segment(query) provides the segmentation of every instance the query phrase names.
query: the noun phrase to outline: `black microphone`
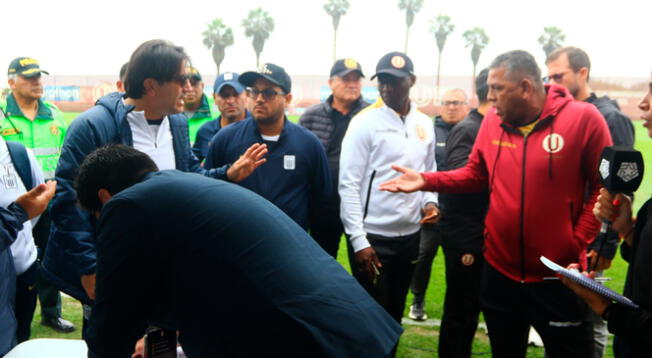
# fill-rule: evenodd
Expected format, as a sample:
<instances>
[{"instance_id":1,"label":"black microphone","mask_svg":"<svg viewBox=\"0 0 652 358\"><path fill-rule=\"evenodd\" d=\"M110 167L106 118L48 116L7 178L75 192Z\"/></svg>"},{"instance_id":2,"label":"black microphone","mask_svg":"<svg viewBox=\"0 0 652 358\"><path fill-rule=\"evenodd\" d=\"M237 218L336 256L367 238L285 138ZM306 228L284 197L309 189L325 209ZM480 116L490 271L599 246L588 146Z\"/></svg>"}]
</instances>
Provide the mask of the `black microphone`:
<instances>
[{"instance_id":1,"label":"black microphone","mask_svg":"<svg viewBox=\"0 0 652 358\"><path fill-rule=\"evenodd\" d=\"M643 178L644 168L644 164L642 156L640 152L629 147L621 146L608 146L602 151L599 167L599 174L602 185L612 194L622 193L623 194L632 195L639 187ZM604 242L606 241L610 231L609 226L611 222L603 221L598 239L599 246L598 255L594 261L593 270L597 264Z\"/></svg>"}]
</instances>

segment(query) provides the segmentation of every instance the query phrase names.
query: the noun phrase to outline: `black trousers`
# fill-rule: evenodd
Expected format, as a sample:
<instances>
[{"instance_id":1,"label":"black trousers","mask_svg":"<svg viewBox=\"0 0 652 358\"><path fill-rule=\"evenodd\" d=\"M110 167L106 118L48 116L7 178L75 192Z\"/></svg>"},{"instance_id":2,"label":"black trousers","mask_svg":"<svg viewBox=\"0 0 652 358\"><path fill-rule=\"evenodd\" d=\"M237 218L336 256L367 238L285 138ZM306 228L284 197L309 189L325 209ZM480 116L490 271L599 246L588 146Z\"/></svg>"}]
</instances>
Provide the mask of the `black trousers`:
<instances>
[{"instance_id":1,"label":"black trousers","mask_svg":"<svg viewBox=\"0 0 652 358\"><path fill-rule=\"evenodd\" d=\"M470 357L474 335L477 329L479 316L481 309L480 295L481 291L484 262L481 249L467 250L449 248L443 247L445 257L446 275L446 289L443 314L440 331L439 342L439 357Z\"/></svg>"},{"instance_id":2,"label":"black trousers","mask_svg":"<svg viewBox=\"0 0 652 358\"><path fill-rule=\"evenodd\" d=\"M348 244L349 258L353 275L367 292L400 324L404 311L406 298L418 253L420 233L418 232L407 236L395 237L386 237L367 233L367 238L375 251L382 265L380 269L380 275L377 279L375 284L369 280L368 276L359 269L350 243Z\"/></svg>"},{"instance_id":3,"label":"black trousers","mask_svg":"<svg viewBox=\"0 0 652 358\"><path fill-rule=\"evenodd\" d=\"M437 251L441 243L441 233L437 226L438 225L422 225L421 231L418 258L415 267L413 277L411 282L410 289L414 297L412 302L424 302L431 274L433 260L436 257Z\"/></svg>"},{"instance_id":4,"label":"black trousers","mask_svg":"<svg viewBox=\"0 0 652 358\"><path fill-rule=\"evenodd\" d=\"M593 327L588 315L588 306L576 295L558 280L545 281L540 283L522 283L511 280L499 272L486 262L483 274L483 284L481 296L485 320L489 331L493 357L525 357L526 353L529 327L533 326L542 338L546 352L550 358L566 357L581 358L591 358L593 353Z\"/></svg>"},{"instance_id":5,"label":"black trousers","mask_svg":"<svg viewBox=\"0 0 652 358\"><path fill-rule=\"evenodd\" d=\"M18 343L28 340L30 338L31 330L31 324L36 304L37 294L36 285L38 273L38 262L34 262L27 271L17 276L16 285L16 299L14 308L14 312L17 323L17 329L16 334Z\"/></svg>"},{"instance_id":6,"label":"black trousers","mask_svg":"<svg viewBox=\"0 0 652 358\"><path fill-rule=\"evenodd\" d=\"M42 270L41 262L46 249L50 231L51 221L50 210L46 210L41 216L37 224L33 229L33 236L38 249L39 267L39 272L37 284L37 292L41 307L41 313L42 319L56 319L61 317L61 297L59 291L48 281L40 273Z\"/></svg>"},{"instance_id":7,"label":"black trousers","mask_svg":"<svg viewBox=\"0 0 652 358\"><path fill-rule=\"evenodd\" d=\"M322 206L318 207L312 207L310 215L310 234L315 241L330 255L336 259L339 247L341 236L343 235L344 231L343 225L340 218L339 206L333 206L334 204L327 207Z\"/></svg>"}]
</instances>

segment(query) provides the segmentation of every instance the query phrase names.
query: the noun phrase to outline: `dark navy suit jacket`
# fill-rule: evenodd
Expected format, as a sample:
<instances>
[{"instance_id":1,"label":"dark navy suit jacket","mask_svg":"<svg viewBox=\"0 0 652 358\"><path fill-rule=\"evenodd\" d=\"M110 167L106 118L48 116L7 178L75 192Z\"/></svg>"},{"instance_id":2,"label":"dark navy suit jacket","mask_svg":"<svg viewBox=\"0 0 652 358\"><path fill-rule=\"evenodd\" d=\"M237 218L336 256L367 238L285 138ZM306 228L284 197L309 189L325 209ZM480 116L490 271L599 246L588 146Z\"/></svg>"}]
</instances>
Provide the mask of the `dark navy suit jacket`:
<instances>
[{"instance_id":1,"label":"dark navy suit jacket","mask_svg":"<svg viewBox=\"0 0 652 358\"><path fill-rule=\"evenodd\" d=\"M180 331L179 339L188 357L383 357L389 354L397 341L402 329L339 264L321 249L304 230L277 208L258 195L233 184L175 170L148 174L143 181L115 195L103 208L98 228L96 300L91 319L89 349L99 357L129 357L146 324L150 323Z\"/></svg>"}]
</instances>

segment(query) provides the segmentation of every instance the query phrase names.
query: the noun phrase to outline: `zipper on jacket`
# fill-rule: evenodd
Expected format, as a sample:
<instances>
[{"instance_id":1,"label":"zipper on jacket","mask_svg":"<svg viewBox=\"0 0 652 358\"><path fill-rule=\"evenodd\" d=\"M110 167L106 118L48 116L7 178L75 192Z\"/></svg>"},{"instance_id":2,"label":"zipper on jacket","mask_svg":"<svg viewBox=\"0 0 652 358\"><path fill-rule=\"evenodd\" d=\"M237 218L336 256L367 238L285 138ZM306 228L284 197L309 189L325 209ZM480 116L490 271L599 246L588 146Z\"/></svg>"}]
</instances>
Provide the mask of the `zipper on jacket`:
<instances>
[{"instance_id":1,"label":"zipper on jacket","mask_svg":"<svg viewBox=\"0 0 652 358\"><path fill-rule=\"evenodd\" d=\"M363 216L363 220L366 218L370 201L370 195L371 193L373 180L375 176L376 172L376 170L373 170L370 177L369 182L368 190L367 192L367 196L365 204Z\"/></svg>"},{"instance_id":2,"label":"zipper on jacket","mask_svg":"<svg viewBox=\"0 0 652 358\"><path fill-rule=\"evenodd\" d=\"M524 136L523 147L522 176L521 181L521 197L520 220L520 230L519 234L520 238L521 270L521 283L525 283L525 254L524 231L524 217L525 193L526 153L528 136Z\"/></svg>"},{"instance_id":3,"label":"zipper on jacket","mask_svg":"<svg viewBox=\"0 0 652 358\"><path fill-rule=\"evenodd\" d=\"M574 230L574 222L575 224L574 215L574 207L572 199L570 202L569 200L570 214L570 221L573 228Z\"/></svg>"}]
</instances>

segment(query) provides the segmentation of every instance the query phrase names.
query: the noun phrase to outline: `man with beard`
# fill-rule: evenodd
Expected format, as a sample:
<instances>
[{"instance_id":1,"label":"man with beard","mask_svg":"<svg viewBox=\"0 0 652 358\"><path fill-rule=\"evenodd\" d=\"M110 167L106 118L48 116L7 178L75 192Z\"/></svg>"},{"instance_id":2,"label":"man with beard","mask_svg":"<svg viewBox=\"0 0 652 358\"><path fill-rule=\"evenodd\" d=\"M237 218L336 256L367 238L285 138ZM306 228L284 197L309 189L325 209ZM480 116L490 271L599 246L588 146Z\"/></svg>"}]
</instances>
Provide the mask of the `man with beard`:
<instances>
[{"instance_id":1,"label":"man with beard","mask_svg":"<svg viewBox=\"0 0 652 358\"><path fill-rule=\"evenodd\" d=\"M236 123L220 130L211 143L204 167L208 169L219 167L232 162L240 156L243 150L256 143L265 143L269 151L266 164L239 184L257 193L275 204L303 228L307 230L309 221L309 209L313 201L321 202L327 199L331 189L331 179L325 152L317 137L306 129L287 120L285 110L292 100L291 87L291 79L282 67L267 62L256 71L246 72L240 75L239 82L245 86L252 105L252 117Z\"/></svg>"},{"instance_id":2,"label":"man with beard","mask_svg":"<svg viewBox=\"0 0 652 358\"><path fill-rule=\"evenodd\" d=\"M570 46L556 49L546 59L548 74L547 78L549 82L558 84L566 87L576 100L590 103L594 105L605 119L614 145L625 146L633 148L635 135L633 124L629 118L621 112L617 102L606 96L599 97L591 91L589 84L591 62L586 52L579 48ZM604 270L609 268L617 250L620 239L617 233L611 231L605 240L595 240L589 246L587 255L590 262L590 268L595 269L600 277ZM594 326L595 358L602 358L608 342L608 333L606 324L598 315L592 314Z\"/></svg>"}]
</instances>

